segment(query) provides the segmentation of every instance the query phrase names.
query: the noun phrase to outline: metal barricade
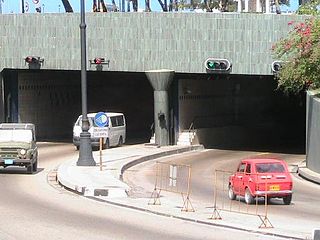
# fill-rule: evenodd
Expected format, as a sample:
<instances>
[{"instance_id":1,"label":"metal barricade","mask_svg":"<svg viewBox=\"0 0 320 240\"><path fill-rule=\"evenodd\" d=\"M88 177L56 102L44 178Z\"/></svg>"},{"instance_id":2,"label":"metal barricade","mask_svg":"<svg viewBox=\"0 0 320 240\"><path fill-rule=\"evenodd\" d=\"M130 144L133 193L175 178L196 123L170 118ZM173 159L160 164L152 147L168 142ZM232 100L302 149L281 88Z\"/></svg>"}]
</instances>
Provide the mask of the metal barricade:
<instances>
[{"instance_id":1,"label":"metal barricade","mask_svg":"<svg viewBox=\"0 0 320 240\"><path fill-rule=\"evenodd\" d=\"M274 228L268 218L268 196L266 190L264 195L259 197L255 197L253 204L246 204L243 197L239 196L236 196L236 199L232 200L228 197L229 191L229 177L234 173L227 171L219 170L215 170L214 177L214 200L213 213L210 219L222 219L220 212L225 211L243 214L258 216L262 223L258 228ZM264 182L264 190L270 189L269 188L268 178L266 178ZM243 191L242 187L245 187L239 184L238 189L234 189L238 192ZM261 177L261 174L251 174L250 177Z\"/></svg>"},{"instance_id":2,"label":"metal barricade","mask_svg":"<svg viewBox=\"0 0 320 240\"><path fill-rule=\"evenodd\" d=\"M156 162L156 168L155 185L154 189L150 198L149 205L161 205L160 199L160 195L161 191L164 191L181 194L183 201L183 206L181 210L187 212L191 211L194 212L194 209L191 203L190 198L190 192L191 188L190 184L191 180L191 166L187 165L180 165L172 163L164 162Z\"/></svg>"}]
</instances>

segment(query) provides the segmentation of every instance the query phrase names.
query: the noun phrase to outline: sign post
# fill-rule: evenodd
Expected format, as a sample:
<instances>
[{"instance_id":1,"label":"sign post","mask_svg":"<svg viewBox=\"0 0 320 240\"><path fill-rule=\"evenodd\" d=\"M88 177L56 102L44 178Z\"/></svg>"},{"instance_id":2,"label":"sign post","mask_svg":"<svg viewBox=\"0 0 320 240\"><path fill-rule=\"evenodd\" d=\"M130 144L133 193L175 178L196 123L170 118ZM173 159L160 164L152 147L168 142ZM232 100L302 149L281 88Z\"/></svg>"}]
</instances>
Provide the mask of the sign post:
<instances>
[{"instance_id":1,"label":"sign post","mask_svg":"<svg viewBox=\"0 0 320 240\"><path fill-rule=\"evenodd\" d=\"M99 112L95 115L94 120L95 125L99 128L94 128L93 132L93 136L96 137L100 137L99 142L100 160L100 171L102 171L102 152L103 138L108 136L108 129L107 127L109 124L108 118L105 112Z\"/></svg>"}]
</instances>

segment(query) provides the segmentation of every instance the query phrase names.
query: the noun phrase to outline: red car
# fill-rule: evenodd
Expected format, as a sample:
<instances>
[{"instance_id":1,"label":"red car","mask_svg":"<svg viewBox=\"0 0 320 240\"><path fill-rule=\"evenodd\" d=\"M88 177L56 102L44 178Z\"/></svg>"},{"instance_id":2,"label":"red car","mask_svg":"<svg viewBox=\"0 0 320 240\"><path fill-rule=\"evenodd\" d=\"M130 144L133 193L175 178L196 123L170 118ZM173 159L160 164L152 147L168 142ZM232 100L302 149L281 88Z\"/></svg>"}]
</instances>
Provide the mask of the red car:
<instances>
[{"instance_id":1,"label":"red car","mask_svg":"<svg viewBox=\"0 0 320 240\"><path fill-rule=\"evenodd\" d=\"M254 158L250 159L245 159L241 161L236 172L229 177L229 184L228 195L231 200L236 199L236 196L243 196L247 204L253 204L255 197L279 198L283 199L284 204L289 205L292 199L292 194L293 182L287 165L285 161L278 159L269 159Z\"/></svg>"}]
</instances>

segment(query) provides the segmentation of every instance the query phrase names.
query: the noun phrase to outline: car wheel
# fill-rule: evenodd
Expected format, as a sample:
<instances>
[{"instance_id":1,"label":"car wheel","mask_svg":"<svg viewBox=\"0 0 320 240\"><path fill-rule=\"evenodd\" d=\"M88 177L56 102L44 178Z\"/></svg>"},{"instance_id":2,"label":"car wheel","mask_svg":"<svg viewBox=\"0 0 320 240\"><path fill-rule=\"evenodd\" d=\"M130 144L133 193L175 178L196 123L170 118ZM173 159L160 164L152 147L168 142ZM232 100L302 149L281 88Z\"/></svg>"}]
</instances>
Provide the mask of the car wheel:
<instances>
[{"instance_id":1,"label":"car wheel","mask_svg":"<svg viewBox=\"0 0 320 240\"><path fill-rule=\"evenodd\" d=\"M123 140L122 136L120 136L118 144L118 146L122 146L123 144Z\"/></svg>"},{"instance_id":2,"label":"car wheel","mask_svg":"<svg viewBox=\"0 0 320 240\"><path fill-rule=\"evenodd\" d=\"M249 188L246 188L245 193L245 197L244 195L245 201L247 204L253 204L254 200L254 199L250 192Z\"/></svg>"},{"instance_id":3,"label":"car wheel","mask_svg":"<svg viewBox=\"0 0 320 240\"><path fill-rule=\"evenodd\" d=\"M29 164L31 165L27 166L27 173L32 174L33 172L33 164Z\"/></svg>"},{"instance_id":4,"label":"car wheel","mask_svg":"<svg viewBox=\"0 0 320 240\"><path fill-rule=\"evenodd\" d=\"M235 200L236 199L236 195L233 190L233 186L232 188L231 184L229 184L228 192L228 196L230 200Z\"/></svg>"},{"instance_id":5,"label":"car wheel","mask_svg":"<svg viewBox=\"0 0 320 240\"><path fill-rule=\"evenodd\" d=\"M37 165L38 161L36 160L33 164L32 168L33 172L37 172Z\"/></svg>"},{"instance_id":6,"label":"car wheel","mask_svg":"<svg viewBox=\"0 0 320 240\"><path fill-rule=\"evenodd\" d=\"M290 205L292 199L292 195L290 193L290 195L283 197L283 201L285 205Z\"/></svg>"}]
</instances>

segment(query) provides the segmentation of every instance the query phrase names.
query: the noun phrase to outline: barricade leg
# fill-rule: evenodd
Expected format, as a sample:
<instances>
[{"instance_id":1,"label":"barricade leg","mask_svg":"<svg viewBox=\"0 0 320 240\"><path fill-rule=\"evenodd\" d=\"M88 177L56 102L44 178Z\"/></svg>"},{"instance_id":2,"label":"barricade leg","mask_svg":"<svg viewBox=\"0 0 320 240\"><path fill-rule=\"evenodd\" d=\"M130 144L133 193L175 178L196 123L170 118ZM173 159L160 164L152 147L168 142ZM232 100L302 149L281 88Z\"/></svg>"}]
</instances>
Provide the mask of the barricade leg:
<instances>
[{"instance_id":1,"label":"barricade leg","mask_svg":"<svg viewBox=\"0 0 320 240\"><path fill-rule=\"evenodd\" d=\"M181 210L181 211L190 212L195 212L195 211L192 205L188 194L186 198L185 199L184 194L181 194L183 199L183 206Z\"/></svg>"},{"instance_id":2,"label":"barricade leg","mask_svg":"<svg viewBox=\"0 0 320 240\"><path fill-rule=\"evenodd\" d=\"M161 205L160 196L161 191L162 190L158 189L155 188L151 195L150 199L148 203L148 205ZM152 201L153 199L153 203Z\"/></svg>"}]
</instances>

